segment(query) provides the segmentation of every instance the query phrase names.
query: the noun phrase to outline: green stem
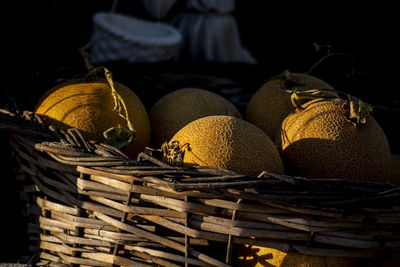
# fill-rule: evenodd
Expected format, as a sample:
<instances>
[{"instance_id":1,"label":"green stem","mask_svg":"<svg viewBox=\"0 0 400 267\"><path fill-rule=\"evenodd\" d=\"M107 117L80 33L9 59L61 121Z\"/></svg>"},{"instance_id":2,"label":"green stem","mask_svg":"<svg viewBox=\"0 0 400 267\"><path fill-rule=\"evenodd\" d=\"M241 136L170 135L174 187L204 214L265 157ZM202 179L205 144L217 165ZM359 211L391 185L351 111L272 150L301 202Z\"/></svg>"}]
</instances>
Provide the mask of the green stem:
<instances>
[{"instance_id":1,"label":"green stem","mask_svg":"<svg viewBox=\"0 0 400 267\"><path fill-rule=\"evenodd\" d=\"M118 114L127 121L127 123L129 130L134 131L134 128L132 123L129 117L128 111L124 100L123 99L117 92L114 86L114 83L112 78L112 74L107 68L103 67L106 78L111 88L114 101L114 110L118 110ZM121 114L121 105L125 113L125 115Z\"/></svg>"},{"instance_id":2,"label":"green stem","mask_svg":"<svg viewBox=\"0 0 400 267\"><path fill-rule=\"evenodd\" d=\"M314 70L317 67L324 61L330 57L335 56L349 56L353 57L353 55L344 53L329 53L323 57L319 60L310 68L306 74L311 74ZM352 73L354 70L354 61L352 64Z\"/></svg>"},{"instance_id":3,"label":"green stem","mask_svg":"<svg viewBox=\"0 0 400 267\"><path fill-rule=\"evenodd\" d=\"M303 100L324 99L338 98L338 95L333 91L323 91L316 89L312 89L308 90L295 90L291 95L291 101L294 107L298 110L304 109L301 106L300 101Z\"/></svg>"},{"instance_id":4,"label":"green stem","mask_svg":"<svg viewBox=\"0 0 400 267\"><path fill-rule=\"evenodd\" d=\"M136 133L133 124L129 118L128 111L124 100L118 93L115 88L114 83L111 72L107 68L103 66L95 67L91 64L89 55L84 48L80 48L79 50L84 60L85 66L88 71L86 78L96 75L99 71L103 72L106 79L111 89L111 93L114 101L114 106L113 110L118 112L118 115L126 120L128 126L128 130L119 125L106 130L103 134L106 139L106 142L120 149L124 147L133 141L136 136Z\"/></svg>"},{"instance_id":5,"label":"green stem","mask_svg":"<svg viewBox=\"0 0 400 267\"><path fill-rule=\"evenodd\" d=\"M80 47L82 48L79 48L79 51L81 55L84 60L84 62L85 66L88 71L92 70L94 68L90 60L89 54L87 52L84 47Z\"/></svg>"},{"instance_id":6,"label":"green stem","mask_svg":"<svg viewBox=\"0 0 400 267\"><path fill-rule=\"evenodd\" d=\"M372 105L368 104L369 103L364 102L357 98L348 94L349 112L349 121L355 126L361 123L362 124L366 123L366 120L368 116L372 113L373 109Z\"/></svg>"}]
</instances>

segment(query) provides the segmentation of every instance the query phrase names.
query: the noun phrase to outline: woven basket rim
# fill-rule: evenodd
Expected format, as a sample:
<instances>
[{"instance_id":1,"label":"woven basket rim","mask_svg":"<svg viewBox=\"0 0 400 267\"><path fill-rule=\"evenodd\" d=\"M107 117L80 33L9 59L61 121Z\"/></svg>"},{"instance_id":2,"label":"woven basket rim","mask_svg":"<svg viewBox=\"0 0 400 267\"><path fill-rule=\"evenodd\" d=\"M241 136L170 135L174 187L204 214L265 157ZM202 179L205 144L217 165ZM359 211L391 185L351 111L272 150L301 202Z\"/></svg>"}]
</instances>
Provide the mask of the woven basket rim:
<instances>
[{"instance_id":1,"label":"woven basket rim","mask_svg":"<svg viewBox=\"0 0 400 267\"><path fill-rule=\"evenodd\" d=\"M112 173L129 175L136 167L142 165L155 166L166 172L170 171L183 174L187 173L193 177L176 180L175 178L156 179L152 181L169 188L177 193L188 191L201 191L225 189L229 189L232 196L242 197L250 199L267 200L275 197L279 198L280 193L285 199L293 199L291 189L298 187L305 199L313 199L308 193L334 192L339 191L349 194L349 198L342 202L334 203L343 205L347 203L353 206L359 201L372 201L378 199L392 198L400 195L400 186L391 183L354 180L332 179L315 179L270 173L265 171L256 176L243 175L221 168L201 166L184 167L165 162L144 152L140 153L137 159L132 159L128 157L119 150L103 143L85 139L78 129L72 128L62 131L52 126L46 127L40 116L30 111L15 114L5 109L0 109L0 118L4 120L2 124L0 120L0 127L22 134L18 136L21 142L28 144L36 150L49 154L57 161L67 165L73 165L77 167L100 168L106 168L108 172ZM282 186L288 190L286 191L272 193L269 188ZM76 140L72 143L66 144L67 140ZM98 149L90 148L94 143ZM105 151L98 153L99 147ZM30 136L34 136L34 141L30 140ZM358 200L359 192L362 197ZM29 135L23 138L24 133ZM348 201L354 197L354 201ZM61 135L65 135L58 140Z\"/></svg>"},{"instance_id":2,"label":"woven basket rim","mask_svg":"<svg viewBox=\"0 0 400 267\"><path fill-rule=\"evenodd\" d=\"M21 113L0 109L0 129L10 130L10 143L20 158L21 170L31 177L37 191L44 196L35 200L40 207L49 212L48 216L38 214L42 230L55 229L59 231L89 228L98 233L111 227L123 231L165 246L181 252L185 249L191 251L189 239L221 242L231 248L233 244L271 247L288 252L298 252L311 255L327 256L332 255L357 258L370 258L382 252L400 247L400 237L397 230L400 225L400 186L383 183L324 179L318 180L266 173L257 177L241 175L222 169L206 167L184 167L174 166L142 151L137 159L131 159L115 148L99 142L85 140L77 129L71 128L63 131L51 126L45 126L39 115L29 111ZM66 242L75 243L75 237L83 243L84 235L78 237L67 234L60 236L49 233L41 242L40 248L46 251L62 250L60 257L67 262L95 260L106 256L110 261L119 260L124 263L130 261L117 255L97 252L80 257L56 242L54 238L64 238ZM124 221L128 213L150 222L148 226L162 226L186 238L184 244L165 237L161 233L140 230L134 222ZM116 236L109 240L117 252L120 244L125 251L124 243ZM58 180L41 171L69 173ZM218 266L228 266L209 256L204 262ZM201 260L196 254L182 256L182 261ZM331 206L320 203L333 195ZM394 235L381 235L378 230L393 231ZM106 227L93 230L90 225L100 225ZM227 249L226 258L232 257L232 253ZM89 237L95 247L99 242ZM369 232L370 226L379 232Z\"/></svg>"}]
</instances>

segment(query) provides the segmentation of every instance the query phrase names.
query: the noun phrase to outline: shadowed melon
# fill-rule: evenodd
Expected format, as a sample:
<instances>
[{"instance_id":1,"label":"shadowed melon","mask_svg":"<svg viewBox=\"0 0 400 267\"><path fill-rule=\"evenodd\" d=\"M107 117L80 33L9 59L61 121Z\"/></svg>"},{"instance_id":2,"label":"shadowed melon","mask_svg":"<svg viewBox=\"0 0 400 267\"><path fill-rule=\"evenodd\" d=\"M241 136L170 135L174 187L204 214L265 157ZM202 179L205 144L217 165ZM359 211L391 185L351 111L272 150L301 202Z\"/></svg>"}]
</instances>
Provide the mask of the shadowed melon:
<instances>
[{"instance_id":1,"label":"shadowed melon","mask_svg":"<svg viewBox=\"0 0 400 267\"><path fill-rule=\"evenodd\" d=\"M283 174L283 165L277 148L267 134L257 127L242 119L231 116L223 116L209 116L198 119L188 124L178 131L171 139L169 143L170 148L178 145L183 154L182 163L187 166L191 166L195 165L217 167L227 169L242 174L253 176L259 175L262 171L266 171L278 174Z\"/></svg>"},{"instance_id":2,"label":"shadowed melon","mask_svg":"<svg viewBox=\"0 0 400 267\"><path fill-rule=\"evenodd\" d=\"M343 257L329 257L309 255L293 252L284 252L276 249L264 247L246 245L245 247L238 252L238 265L241 267L260 267L264 266L285 267L349 267L356 266L356 259Z\"/></svg>"},{"instance_id":3,"label":"shadowed melon","mask_svg":"<svg viewBox=\"0 0 400 267\"><path fill-rule=\"evenodd\" d=\"M51 89L41 98L36 107L35 112L43 117L44 121L49 125L53 125L60 129L77 128L88 140L105 141L104 132L111 128L121 126L126 129L130 128L125 118L121 117L119 111L114 109L115 103L111 88L106 79L95 78L75 80L62 84ZM136 133L136 140L122 150L130 157L136 157L138 153L143 151L150 141L150 124L148 115L143 104L136 94L127 87L115 81L113 86L124 102L131 122Z\"/></svg>"},{"instance_id":4,"label":"shadowed melon","mask_svg":"<svg viewBox=\"0 0 400 267\"><path fill-rule=\"evenodd\" d=\"M290 94L287 90L301 90L316 89L333 91L333 88L329 84L318 78L304 73L291 73L286 71L281 74L270 79L262 85L249 101L246 110L245 119L260 128L268 134L273 141L276 134L279 130L282 122L287 115L294 111L294 108L290 100Z\"/></svg>"},{"instance_id":5,"label":"shadowed melon","mask_svg":"<svg viewBox=\"0 0 400 267\"><path fill-rule=\"evenodd\" d=\"M397 185L400 185L400 155L394 154L392 154L391 157L391 167L390 182Z\"/></svg>"},{"instance_id":6,"label":"shadowed melon","mask_svg":"<svg viewBox=\"0 0 400 267\"><path fill-rule=\"evenodd\" d=\"M221 96L208 90L196 88L184 88L172 92L164 96L155 103L151 109L149 114L151 123L152 133L152 141L156 147L160 147L164 142L168 142L176 132L187 124L195 120L206 116L215 115L228 115L241 118L241 115L237 108L230 102Z\"/></svg>"},{"instance_id":7,"label":"shadowed melon","mask_svg":"<svg viewBox=\"0 0 400 267\"><path fill-rule=\"evenodd\" d=\"M306 103L298 107L296 111L287 116L283 122L281 132L277 140L285 166L285 170L290 174L310 178L333 179L343 179L387 182L389 177L391 156L388 141L381 127L369 113L372 110L370 106L355 98L352 97L348 100L336 98L330 99L317 99Z\"/></svg>"}]
</instances>

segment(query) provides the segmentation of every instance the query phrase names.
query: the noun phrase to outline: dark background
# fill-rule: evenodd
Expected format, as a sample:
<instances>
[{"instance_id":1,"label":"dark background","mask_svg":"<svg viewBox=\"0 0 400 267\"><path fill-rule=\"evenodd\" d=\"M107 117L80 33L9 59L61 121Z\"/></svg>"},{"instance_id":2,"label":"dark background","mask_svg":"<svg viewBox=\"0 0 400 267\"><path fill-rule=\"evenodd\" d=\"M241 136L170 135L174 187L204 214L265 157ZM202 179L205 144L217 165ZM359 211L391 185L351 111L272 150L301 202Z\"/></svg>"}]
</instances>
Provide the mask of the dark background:
<instances>
[{"instance_id":1,"label":"dark background","mask_svg":"<svg viewBox=\"0 0 400 267\"><path fill-rule=\"evenodd\" d=\"M180 62L148 66L144 65L131 66L119 65L110 70L116 75L135 75L169 71L212 74L237 79L250 92L254 92L264 80L287 69L293 72L305 72L328 52L325 48L317 52L312 44L329 45L332 52L347 55L331 57L318 66L312 74L325 80L337 89L352 93L370 102L383 106L399 106L397 101L400 97L397 84L398 62L398 33L396 7L387 4L365 3L352 5L335 1L326 1L318 3L287 3L283 1L253 1L237 0L235 10L232 14L236 19L243 45L259 61L255 67L242 64L212 64ZM73 67L83 67L83 60L77 49L86 45L90 39L92 15L98 11L110 11L113 0L44 0L42 1L6 1L1 10L2 39L1 44L1 89L11 94L20 88L32 94L38 95L53 85L56 78L60 78ZM136 16L140 18L153 20L144 8L141 0L119 0L117 12ZM185 1L180 0L162 21L168 22L183 9Z\"/></svg>"},{"instance_id":2,"label":"dark background","mask_svg":"<svg viewBox=\"0 0 400 267\"><path fill-rule=\"evenodd\" d=\"M237 0L236 9L233 14L237 20L243 44L254 56L262 66L270 70L279 71L288 68L294 71L302 71L313 64L320 55L314 51L312 44L316 42L333 46L334 51L351 54L356 57L357 71L371 71L386 72L390 65L396 65L393 57L398 54L396 7L374 3L365 3L354 5L332 1L309 4L300 3L294 4L283 1L253 1ZM97 11L110 11L112 4L112 0L87 0L83 1L63 0L45 0L41 1L6 1L1 9L2 37L2 59L7 58L6 67L12 71L33 70L63 66L76 63L80 59L75 48L84 46L88 42L91 29L91 15ZM120 0L116 11L144 18L151 19L144 9L140 0ZM166 19L167 20L181 10L184 1L179 1Z\"/></svg>"},{"instance_id":3,"label":"dark background","mask_svg":"<svg viewBox=\"0 0 400 267\"><path fill-rule=\"evenodd\" d=\"M334 1L321 1L317 4L293 4L286 1L252 1L238 0L233 14L237 21L243 44L258 61L258 65L200 63L192 64L185 62L154 65L115 65L114 74L120 72L120 79L124 75L140 75L167 71L202 73L235 79L252 94L264 80L287 69L293 72L306 72L319 59L326 55L326 50L316 51L313 43L330 44L332 52L343 53L349 55L329 58L318 67L314 74L324 79L338 89L347 91L359 96L376 105L375 116L388 136L393 152L400 153L398 137L400 132L395 129L400 119L400 98L398 78L398 33L395 7L374 2L351 5ZM91 16L98 11L109 11L112 5L110 0L86 0L81 1L55 0L42 0L40 1L5 1L0 9L1 25L0 76L1 104L7 103L11 98L15 100L24 108L32 108L32 102L59 79L78 71L83 71L83 62L77 48L84 46L88 41L91 33ZM13 180L5 179L11 177L11 162L7 153L2 162L4 171L0 188L3 229L1 239L5 248L1 250L0 262L17 261L25 252L25 236L22 230L21 218L16 203L18 194ZM139 0L121 0L117 11L151 20ZM181 10L184 1L180 1L166 20L170 18ZM1 147L5 152L7 144L6 136L2 133L1 138Z\"/></svg>"},{"instance_id":4,"label":"dark background","mask_svg":"<svg viewBox=\"0 0 400 267\"><path fill-rule=\"evenodd\" d=\"M352 94L375 106L374 116L385 130L394 152L399 153L398 131L394 131L393 127L400 119L400 90L398 84L399 67L398 60L399 48L397 6L375 2L350 5L350 2L327 1L315 3L288 3L284 1L253 1L237 0L235 10L232 14L236 19L243 45L258 61L258 65L240 64L222 64L214 62L166 62L159 64L109 64L115 80L124 82L142 98L149 109L158 95L151 92L160 73L170 72L212 75L235 80L250 96L268 78L288 69L292 72L307 72L313 64L327 54L327 50L316 51L313 44L329 45L332 53L344 54L344 56L333 56L322 62L311 74L323 79L335 88ZM0 87L2 91L0 103L8 102L10 94L20 105L22 109L30 109L40 95L61 79L70 78L72 74L85 71L83 61L77 49L86 45L90 39L93 14L98 11L111 11L113 0L44 0L42 1L6 1L1 8L1 23L2 27ZM144 8L141 0L120 0L116 12L132 15L143 19L154 20ZM167 17L161 20L167 22L183 10L185 1L178 1Z\"/></svg>"}]
</instances>

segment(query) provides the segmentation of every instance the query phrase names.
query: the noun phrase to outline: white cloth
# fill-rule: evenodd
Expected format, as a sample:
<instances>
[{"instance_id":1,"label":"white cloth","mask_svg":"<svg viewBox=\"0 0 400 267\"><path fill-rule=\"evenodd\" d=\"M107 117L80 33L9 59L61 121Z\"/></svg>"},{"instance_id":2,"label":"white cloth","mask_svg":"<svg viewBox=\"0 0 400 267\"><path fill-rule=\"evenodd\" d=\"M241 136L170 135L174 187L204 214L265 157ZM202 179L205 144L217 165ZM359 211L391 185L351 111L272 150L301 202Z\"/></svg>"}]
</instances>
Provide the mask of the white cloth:
<instances>
[{"instance_id":1,"label":"white cloth","mask_svg":"<svg viewBox=\"0 0 400 267\"><path fill-rule=\"evenodd\" d=\"M181 33L183 37L180 58L191 61L213 61L226 63L233 62L240 62L253 64L258 63L253 57L242 45L238 29L235 18L230 14L235 8L235 0L187 0L186 7L187 11L180 14L171 22Z\"/></svg>"},{"instance_id":2,"label":"white cloth","mask_svg":"<svg viewBox=\"0 0 400 267\"><path fill-rule=\"evenodd\" d=\"M143 4L144 7L149 14L155 19L161 19L165 17L176 2L176 0L142 0Z\"/></svg>"}]
</instances>

